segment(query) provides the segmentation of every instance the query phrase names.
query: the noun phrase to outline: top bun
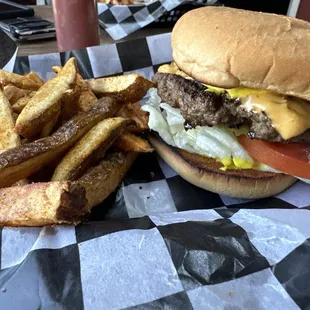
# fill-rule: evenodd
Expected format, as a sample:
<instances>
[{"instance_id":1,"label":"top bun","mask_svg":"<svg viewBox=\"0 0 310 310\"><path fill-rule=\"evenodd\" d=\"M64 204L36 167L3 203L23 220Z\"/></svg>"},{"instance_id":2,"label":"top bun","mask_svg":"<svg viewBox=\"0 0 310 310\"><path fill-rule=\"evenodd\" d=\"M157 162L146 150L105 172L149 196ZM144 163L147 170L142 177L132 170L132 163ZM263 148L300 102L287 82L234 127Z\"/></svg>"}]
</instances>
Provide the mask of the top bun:
<instances>
[{"instance_id":1,"label":"top bun","mask_svg":"<svg viewBox=\"0 0 310 310\"><path fill-rule=\"evenodd\" d=\"M310 23L297 19L279 15L255 12L222 7L207 7L193 10L182 16L176 24L172 32L172 40L173 58L180 69L200 82L226 88L230 88L243 86L252 88L273 90L277 92L310 100Z\"/></svg>"}]
</instances>

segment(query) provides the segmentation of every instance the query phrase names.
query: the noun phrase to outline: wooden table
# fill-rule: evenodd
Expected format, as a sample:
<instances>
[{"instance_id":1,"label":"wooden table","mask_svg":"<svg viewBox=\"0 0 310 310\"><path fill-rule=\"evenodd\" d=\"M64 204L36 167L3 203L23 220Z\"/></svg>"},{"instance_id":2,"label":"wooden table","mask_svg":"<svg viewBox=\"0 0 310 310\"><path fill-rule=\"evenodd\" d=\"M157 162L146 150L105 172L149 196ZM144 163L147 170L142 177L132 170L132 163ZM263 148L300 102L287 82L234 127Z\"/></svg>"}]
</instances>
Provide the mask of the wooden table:
<instances>
[{"instance_id":1,"label":"wooden table","mask_svg":"<svg viewBox=\"0 0 310 310\"><path fill-rule=\"evenodd\" d=\"M18 44L19 49L18 54L20 56L24 56L38 54L57 52L57 44L56 39L49 39L47 40L40 40L31 42L19 43ZM102 29L100 28L100 45L111 43L129 40L145 37L151 35L169 32L171 31L171 28L144 28L137 31L121 40L115 41ZM53 14L51 6L33 6L36 15L42 18L53 22Z\"/></svg>"}]
</instances>

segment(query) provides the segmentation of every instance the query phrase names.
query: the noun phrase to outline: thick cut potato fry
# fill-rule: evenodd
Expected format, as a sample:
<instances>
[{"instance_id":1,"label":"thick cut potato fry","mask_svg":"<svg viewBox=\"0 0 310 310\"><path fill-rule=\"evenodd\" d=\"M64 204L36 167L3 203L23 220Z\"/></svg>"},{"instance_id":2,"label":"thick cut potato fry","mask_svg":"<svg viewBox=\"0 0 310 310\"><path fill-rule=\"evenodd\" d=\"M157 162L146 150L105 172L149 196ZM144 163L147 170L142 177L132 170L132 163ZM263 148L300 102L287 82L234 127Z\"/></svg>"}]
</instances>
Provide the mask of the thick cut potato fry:
<instances>
[{"instance_id":1,"label":"thick cut potato fry","mask_svg":"<svg viewBox=\"0 0 310 310\"><path fill-rule=\"evenodd\" d=\"M81 91L79 83L79 75L77 72L77 76L75 86L72 90L66 91L61 101L62 109L61 117L62 119L61 121L62 123L76 115L79 111L78 106L78 101L80 94ZM58 66L53 66L52 69L57 74L62 71L62 67Z\"/></svg>"},{"instance_id":2,"label":"thick cut potato fry","mask_svg":"<svg viewBox=\"0 0 310 310\"><path fill-rule=\"evenodd\" d=\"M15 131L15 125L16 117L12 111L8 101L0 89L0 120L1 118L0 127L0 147L1 151L3 151L17 147L21 145L21 141L19 135ZM25 179L21 180L14 184L14 186L19 186L28 184L28 181Z\"/></svg>"},{"instance_id":3,"label":"thick cut potato fry","mask_svg":"<svg viewBox=\"0 0 310 310\"><path fill-rule=\"evenodd\" d=\"M13 85L19 88L29 90L38 90L42 85L41 83L36 80L31 76L30 77L26 75L20 75L13 73L8 72L0 69L0 87L2 88L5 86L9 85Z\"/></svg>"},{"instance_id":4,"label":"thick cut potato fry","mask_svg":"<svg viewBox=\"0 0 310 310\"><path fill-rule=\"evenodd\" d=\"M129 118L133 120L135 124L129 127L127 131L134 132L141 132L149 130L148 125L148 117L149 119L147 112L143 111L139 102L135 102L135 103L123 105L121 109L119 111L117 115L125 118Z\"/></svg>"},{"instance_id":5,"label":"thick cut potato fry","mask_svg":"<svg viewBox=\"0 0 310 310\"><path fill-rule=\"evenodd\" d=\"M98 100L94 93L91 90L88 85L86 81L83 80L81 76L78 76L81 78L77 78L80 80L81 86L81 92L79 97L78 102L79 111L87 111L91 109L92 107Z\"/></svg>"},{"instance_id":6,"label":"thick cut potato fry","mask_svg":"<svg viewBox=\"0 0 310 310\"><path fill-rule=\"evenodd\" d=\"M10 105L9 102L2 91L0 89L0 145L0 149L2 150L6 150L19 146L21 143L19 135L15 132L15 121L13 113Z\"/></svg>"},{"instance_id":7,"label":"thick cut potato fry","mask_svg":"<svg viewBox=\"0 0 310 310\"><path fill-rule=\"evenodd\" d=\"M28 103L33 96L34 96L36 92L33 91L27 95L18 99L13 105L12 103L12 108L15 113L21 113L22 111Z\"/></svg>"},{"instance_id":8,"label":"thick cut potato fry","mask_svg":"<svg viewBox=\"0 0 310 310\"><path fill-rule=\"evenodd\" d=\"M27 177L40 169L58 156L62 154L73 145L94 126L103 119L111 117L116 114L121 105L121 104L110 98L104 98L97 103L90 112L81 113L69 121L61 127L52 135L47 137L21 146L7 151L0 154L0 187L6 187L22 179Z\"/></svg>"},{"instance_id":9,"label":"thick cut potato fry","mask_svg":"<svg viewBox=\"0 0 310 310\"><path fill-rule=\"evenodd\" d=\"M58 112L56 116L49 122L44 126L40 134L40 138L44 138L50 135L50 134L53 130L56 124L57 123L60 116L61 110L61 105L62 104L58 103Z\"/></svg>"},{"instance_id":10,"label":"thick cut potato fry","mask_svg":"<svg viewBox=\"0 0 310 310\"><path fill-rule=\"evenodd\" d=\"M86 198L86 191L81 185L68 182L49 182L45 183L35 183L27 185L0 189L0 225L11 226L40 226L58 224L76 224L80 222L88 212L89 208Z\"/></svg>"},{"instance_id":11,"label":"thick cut potato fry","mask_svg":"<svg viewBox=\"0 0 310 310\"><path fill-rule=\"evenodd\" d=\"M76 86L75 88L66 92L61 100L61 108L62 106L61 119L62 123L66 122L68 120L78 114L78 105L79 91Z\"/></svg>"},{"instance_id":12,"label":"thick cut potato fry","mask_svg":"<svg viewBox=\"0 0 310 310\"><path fill-rule=\"evenodd\" d=\"M107 96L115 98L126 103L133 103L142 99L145 95L149 89L155 87L154 83L137 74L127 74L129 75L124 75L112 77L96 79L91 80L88 82L91 90L99 97Z\"/></svg>"},{"instance_id":13,"label":"thick cut potato fry","mask_svg":"<svg viewBox=\"0 0 310 310\"><path fill-rule=\"evenodd\" d=\"M58 114L58 108L57 104L62 98L65 92L73 88L75 84L77 71L75 58L71 58L58 75L44 84L29 101L25 108L21 112L16 122L16 131L24 137L31 137L39 134L46 123L52 120Z\"/></svg>"},{"instance_id":14,"label":"thick cut potato fry","mask_svg":"<svg viewBox=\"0 0 310 310\"><path fill-rule=\"evenodd\" d=\"M25 76L39 85L40 88L44 83L40 77L39 77L37 73L33 72L31 72L29 73Z\"/></svg>"},{"instance_id":15,"label":"thick cut potato fry","mask_svg":"<svg viewBox=\"0 0 310 310\"><path fill-rule=\"evenodd\" d=\"M103 120L96 125L67 153L57 167L51 181L70 180L76 180L93 164L98 160L103 157L106 151L120 135L123 131L125 126L129 124L130 120L118 117Z\"/></svg>"},{"instance_id":16,"label":"thick cut potato fry","mask_svg":"<svg viewBox=\"0 0 310 310\"><path fill-rule=\"evenodd\" d=\"M84 112L90 110L92 107L98 100L94 93L91 91L89 86L79 73L77 75L76 87L75 88L77 89L75 93L79 96L76 97L78 97L77 101L78 111L82 111ZM61 67L57 66L53 66L52 68L55 73L59 73L61 69Z\"/></svg>"},{"instance_id":17,"label":"thick cut potato fry","mask_svg":"<svg viewBox=\"0 0 310 310\"><path fill-rule=\"evenodd\" d=\"M9 86L5 86L3 90L4 94L12 106L18 100L21 98L26 96L33 92L34 91L21 89L13 85L7 85Z\"/></svg>"},{"instance_id":18,"label":"thick cut potato fry","mask_svg":"<svg viewBox=\"0 0 310 310\"><path fill-rule=\"evenodd\" d=\"M84 187L86 191L86 195L90 208L94 207L100 203L110 195L117 187L125 176L127 172L133 163L137 156L137 153L129 153L123 154L118 152L110 154L104 159L96 166L91 168L79 179L76 182Z\"/></svg>"},{"instance_id":19,"label":"thick cut potato fry","mask_svg":"<svg viewBox=\"0 0 310 310\"><path fill-rule=\"evenodd\" d=\"M153 152L154 150L151 146L148 141L131 133L127 132L125 132L115 141L114 146L117 150L127 152L138 152L144 153Z\"/></svg>"}]
</instances>

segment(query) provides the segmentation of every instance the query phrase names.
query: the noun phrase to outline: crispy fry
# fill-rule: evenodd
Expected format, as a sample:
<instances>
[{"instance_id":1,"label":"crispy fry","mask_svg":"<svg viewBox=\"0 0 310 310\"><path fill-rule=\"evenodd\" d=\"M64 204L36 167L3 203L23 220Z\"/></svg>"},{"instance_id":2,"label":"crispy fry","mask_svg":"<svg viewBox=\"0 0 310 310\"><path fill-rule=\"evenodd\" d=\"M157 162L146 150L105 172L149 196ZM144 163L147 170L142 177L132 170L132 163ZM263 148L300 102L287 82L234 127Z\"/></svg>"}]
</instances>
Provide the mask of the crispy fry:
<instances>
[{"instance_id":1,"label":"crispy fry","mask_svg":"<svg viewBox=\"0 0 310 310\"><path fill-rule=\"evenodd\" d=\"M56 224L78 224L89 210L86 198L86 191L82 186L76 183L74 184L66 181L64 182L32 183L28 185L5 188L0 190L0 225L11 226L40 226Z\"/></svg>"},{"instance_id":2,"label":"crispy fry","mask_svg":"<svg viewBox=\"0 0 310 310\"><path fill-rule=\"evenodd\" d=\"M26 75L20 75L2 70L0 70L0 87L4 88L2 87L9 85L13 85L19 88L29 90L38 90L41 86L41 84L36 80L34 80L30 75L30 77Z\"/></svg>"},{"instance_id":3,"label":"crispy fry","mask_svg":"<svg viewBox=\"0 0 310 310\"><path fill-rule=\"evenodd\" d=\"M58 112L56 116L48 123L44 126L40 134L40 138L43 138L48 136L53 130L57 122L61 112L61 105L62 104L58 103Z\"/></svg>"},{"instance_id":4,"label":"crispy fry","mask_svg":"<svg viewBox=\"0 0 310 310\"><path fill-rule=\"evenodd\" d=\"M28 95L34 91L21 89L13 85L7 85L9 86L5 86L3 90L4 94L12 106L18 100L23 97Z\"/></svg>"},{"instance_id":5,"label":"crispy fry","mask_svg":"<svg viewBox=\"0 0 310 310\"><path fill-rule=\"evenodd\" d=\"M0 127L0 150L4 151L21 145L21 141L19 135L15 131L15 123L16 119L14 113L13 113L8 101L0 89L0 120L1 118ZM28 181L25 179L17 182L14 186L19 186L28 184Z\"/></svg>"},{"instance_id":6,"label":"crispy fry","mask_svg":"<svg viewBox=\"0 0 310 310\"><path fill-rule=\"evenodd\" d=\"M78 106L77 104L79 96L79 89L75 88L66 92L61 100L61 104L62 108L61 117L62 123L66 122L66 121L75 116L78 112Z\"/></svg>"},{"instance_id":7,"label":"crispy fry","mask_svg":"<svg viewBox=\"0 0 310 310\"><path fill-rule=\"evenodd\" d=\"M58 114L58 108L57 104L62 98L65 92L73 88L75 84L77 71L75 58L71 58L58 75L44 84L35 94L30 100L19 116L16 123L16 131L21 135L25 137L30 137L38 135L46 123L53 119Z\"/></svg>"},{"instance_id":8,"label":"crispy fry","mask_svg":"<svg viewBox=\"0 0 310 310\"><path fill-rule=\"evenodd\" d=\"M115 152L111 154L104 159L96 166L91 168L79 179L76 182L84 187L86 191L86 195L90 208L91 208L97 205L110 195L110 193L114 191L120 183L136 158L138 154L134 153L128 153L124 154Z\"/></svg>"},{"instance_id":9,"label":"crispy fry","mask_svg":"<svg viewBox=\"0 0 310 310\"><path fill-rule=\"evenodd\" d=\"M26 75L26 77L38 84L40 88L44 83L40 77L35 72L31 72Z\"/></svg>"},{"instance_id":10,"label":"crispy fry","mask_svg":"<svg viewBox=\"0 0 310 310\"><path fill-rule=\"evenodd\" d=\"M129 118L133 120L135 124L129 127L127 131L134 132L142 132L148 130L148 114L141 109L141 104L140 106L139 102L135 102L135 103L123 105L121 109L119 111L117 115L125 118Z\"/></svg>"},{"instance_id":11,"label":"crispy fry","mask_svg":"<svg viewBox=\"0 0 310 310\"><path fill-rule=\"evenodd\" d=\"M92 108L92 107L98 100L94 93L91 90L88 85L86 81L83 80L81 76L78 75L78 79L80 80L81 78L81 91L79 99L78 98L78 103L79 111L87 111Z\"/></svg>"},{"instance_id":12,"label":"crispy fry","mask_svg":"<svg viewBox=\"0 0 310 310\"><path fill-rule=\"evenodd\" d=\"M62 114L61 112L62 119L61 121L62 123L71 118L77 114L79 110L78 107L78 100L81 92L78 80L78 76L79 74L77 72L77 76L75 86L72 90L66 91L61 101L62 109ZM53 66L52 69L57 74L62 71L62 67L58 66Z\"/></svg>"},{"instance_id":13,"label":"crispy fry","mask_svg":"<svg viewBox=\"0 0 310 310\"><path fill-rule=\"evenodd\" d=\"M106 118L111 117L116 114L121 105L121 104L110 98L104 98L104 100L100 100L89 112L81 113L69 121L61 127L52 135L47 137L21 146L17 148L12 149L0 154L0 187L6 187L22 179L27 177L37 171L59 155L62 154L78 141L79 139L95 125L102 120Z\"/></svg>"},{"instance_id":14,"label":"crispy fry","mask_svg":"<svg viewBox=\"0 0 310 310\"><path fill-rule=\"evenodd\" d=\"M61 224L77 224L97 205L101 202L118 186L137 156L139 152L153 152L152 147L147 141L130 133L148 130L148 115L142 110L138 101L145 95L149 88L155 87L154 83L136 74L93 80L89 82L85 81L78 71L74 56L62 67L56 66L52 68L58 75L44 83L36 73L32 72L23 76L0 70L0 225L15 226L37 226Z\"/></svg>"},{"instance_id":15,"label":"crispy fry","mask_svg":"<svg viewBox=\"0 0 310 310\"><path fill-rule=\"evenodd\" d=\"M144 153L153 152L154 150L151 146L148 141L131 133L127 132L125 132L115 141L114 145L117 150L127 152L138 152Z\"/></svg>"},{"instance_id":16,"label":"crispy fry","mask_svg":"<svg viewBox=\"0 0 310 310\"><path fill-rule=\"evenodd\" d=\"M36 92L33 91L27 95L23 97L22 97L15 102L12 106L13 111L17 113L21 113L22 111Z\"/></svg>"},{"instance_id":17,"label":"crispy fry","mask_svg":"<svg viewBox=\"0 0 310 310\"><path fill-rule=\"evenodd\" d=\"M0 145L0 149L3 150L7 150L15 147L20 145L21 144L19 135L15 132L15 121L11 107L7 99L1 90L0 91Z\"/></svg>"},{"instance_id":18,"label":"crispy fry","mask_svg":"<svg viewBox=\"0 0 310 310\"><path fill-rule=\"evenodd\" d=\"M77 104L78 108L78 111L82 111L84 112L90 110L92 107L98 100L94 93L91 90L89 86L79 73L77 75L76 88L79 89L75 92L78 94ZM57 66L53 66L52 68L55 73L56 73L60 72L61 68L62 67Z\"/></svg>"},{"instance_id":19,"label":"crispy fry","mask_svg":"<svg viewBox=\"0 0 310 310\"><path fill-rule=\"evenodd\" d=\"M129 103L133 103L138 101L145 96L149 88L155 87L154 83L137 74L129 74L125 75L105 78L95 79L91 80L88 82L91 90L99 97L107 96L112 97L124 102Z\"/></svg>"},{"instance_id":20,"label":"crispy fry","mask_svg":"<svg viewBox=\"0 0 310 310\"><path fill-rule=\"evenodd\" d=\"M71 149L65 156L57 167L51 181L70 180L76 180L88 169L90 165L94 163L98 160L103 157L106 151L120 135L123 131L125 126L129 124L130 121L126 119L118 117L119 118L114 118L106 119L100 122L95 126Z\"/></svg>"}]
</instances>

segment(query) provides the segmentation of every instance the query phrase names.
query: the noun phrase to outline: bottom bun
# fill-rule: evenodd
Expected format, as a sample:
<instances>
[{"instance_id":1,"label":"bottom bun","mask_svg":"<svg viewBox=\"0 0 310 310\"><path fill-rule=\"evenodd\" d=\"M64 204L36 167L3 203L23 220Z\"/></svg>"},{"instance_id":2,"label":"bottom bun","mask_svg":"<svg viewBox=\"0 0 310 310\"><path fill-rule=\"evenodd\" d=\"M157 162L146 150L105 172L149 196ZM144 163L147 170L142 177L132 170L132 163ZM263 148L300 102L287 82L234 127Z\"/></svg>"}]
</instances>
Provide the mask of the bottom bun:
<instances>
[{"instance_id":1,"label":"bottom bun","mask_svg":"<svg viewBox=\"0 0 310 310\"><path fill-rule=\"evenodd\" d=\"M250 199L270 197L279 193L291 186L297 180L293 177L285 174L266 172L251 169L239 170L230 170L224 171L220 170L221 164L214 159L199 155L190 153L180 149L169 146L160 138L151 134L148 139L162 159L167 163L183 178L187 181L199 187L216 193L233 197Z\"/></svg>"}]
</instances>

